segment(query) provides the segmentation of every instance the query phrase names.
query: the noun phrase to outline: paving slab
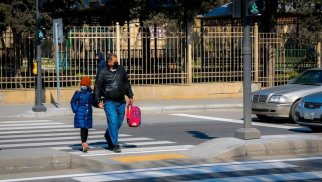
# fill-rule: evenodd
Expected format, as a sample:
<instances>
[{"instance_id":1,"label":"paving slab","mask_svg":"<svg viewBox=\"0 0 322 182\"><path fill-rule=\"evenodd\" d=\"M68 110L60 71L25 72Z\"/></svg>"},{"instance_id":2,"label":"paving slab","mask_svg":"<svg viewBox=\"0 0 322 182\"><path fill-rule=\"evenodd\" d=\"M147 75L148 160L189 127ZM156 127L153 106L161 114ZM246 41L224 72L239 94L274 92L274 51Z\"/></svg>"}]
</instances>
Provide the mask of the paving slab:
<instances>
[{"instance_id":1,"label":"paving slab","mask_svg":"<svg viewBox=\"0 0 322 182\"><path fill-rule=\"evenodd\" d=\"M80 157L66 152L60 151L55 150L47 148L30 148L26 149L16 149L0 150L0 174L16 173L23 172L47 171L51 170L55 170L70 169L84 167L89 164L95 162L91 160Z\"/></svg>"}]
</instances>

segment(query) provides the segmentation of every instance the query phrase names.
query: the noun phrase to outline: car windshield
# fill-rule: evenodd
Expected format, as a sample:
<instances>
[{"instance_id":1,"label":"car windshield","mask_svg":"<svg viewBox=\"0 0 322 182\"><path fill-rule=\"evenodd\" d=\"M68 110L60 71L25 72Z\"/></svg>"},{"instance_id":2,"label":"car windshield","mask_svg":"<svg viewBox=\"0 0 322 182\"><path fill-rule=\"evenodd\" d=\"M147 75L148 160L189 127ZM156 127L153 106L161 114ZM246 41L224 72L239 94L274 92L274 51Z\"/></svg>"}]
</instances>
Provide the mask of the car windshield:
<instances>
[{"instance_id":1,"label":"car windshield","mask_svg":"<svg viewBox=\"0 0 322 182\"><path fill-rule=\"evenodd\" d=\"M289 82L291 84L296 84L313 85L322 85L322 70L307 70L301 74L300 75Z\"/></svg>"}]
</instances>

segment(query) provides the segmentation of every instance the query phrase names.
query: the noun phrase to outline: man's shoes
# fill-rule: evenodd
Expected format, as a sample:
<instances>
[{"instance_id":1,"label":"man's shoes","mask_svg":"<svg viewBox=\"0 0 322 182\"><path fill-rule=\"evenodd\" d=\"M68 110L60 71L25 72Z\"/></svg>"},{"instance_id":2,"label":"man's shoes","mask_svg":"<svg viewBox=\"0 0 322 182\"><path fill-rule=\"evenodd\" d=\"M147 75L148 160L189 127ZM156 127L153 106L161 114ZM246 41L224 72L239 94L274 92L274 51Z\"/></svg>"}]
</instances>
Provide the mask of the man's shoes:
<instances>
[{"instance_id":1,"label":"man's shoes","mask_svg":"<svg viewBox=\"0 0 322 182\"><path fill-rule=\"evenodd\" d=\"M113 144L108 144L107 150L108 149L109 150L113 150L114 146Z\"/></svg>"},{"instance_id":2,"label":"man's shoes","mask_svg":"<svg viewBox=\"0 0 322 182\"><path fill-rule=\"evenodd\" d=\"M115 146L114 144L113 151L116 153L121 153L121 149L119 145L117 143Z\"/></svg>"},{"instance_id":3,"label":"man's shoes","mask_svg":"<svg viewBox=\"0 0 322 182\"><path fill-rule=\"evenodd\" d=\"M105 134L104 136L106 141L108 145L108 149L112 150L114 147L114 146L111 140L110 136Z\"/></svg>"}]
</instances>

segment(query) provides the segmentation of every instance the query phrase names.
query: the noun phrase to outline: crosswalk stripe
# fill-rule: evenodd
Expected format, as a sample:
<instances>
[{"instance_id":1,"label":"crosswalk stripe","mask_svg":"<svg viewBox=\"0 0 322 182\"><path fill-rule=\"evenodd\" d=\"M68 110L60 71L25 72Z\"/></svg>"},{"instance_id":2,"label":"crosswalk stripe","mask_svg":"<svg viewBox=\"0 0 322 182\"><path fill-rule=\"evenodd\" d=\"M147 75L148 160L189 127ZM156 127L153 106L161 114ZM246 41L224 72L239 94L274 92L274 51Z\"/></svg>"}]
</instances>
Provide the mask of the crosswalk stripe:
<instances>
[{"instance_id":1,"label":"crosswalk stripe","mask_svg":"<svg viewBox=\"0 0 322 182\"><path fill-rule=\"evenodd\" d=\"M153 147L127 148L122 148L122 153L115 153L111 151L105 150L96 150L91 151L91 150L87 153L85 154L81 152L77 151L71 153L85 157L105 156L113 155L117 155L136 154L150 153L161 152L166 152L183 151L187 150L194 146L195 145L174 145L172 146Z\"/></svg>"},{"instance_id":2,"label":"crosswalk stripe","mask_svg":"<svg viewBox=\"0 0 322 182\"><path fill-rule=\"evenodd\" d=\"M30 126L43 126L58 125L63 125L66 123L54 122L43 122L39 123L25 123L9 124L1 124L1 127L5 128L6 127L15 127L24 126L24 128Z\"/></svg>"},{"instance_id":3,"label":"crosswalk stripe","mask_svg":"<svg viewBox=\"0 0 322 182\"><path fill-rule=\"evenodd\" d=\"M25 134L30 133L40 133L57 132L70 132L68 131L75 132L79 132L79 129L71 127L64 129L60 129L56 128L50 129L34 130L24 130L23 133ZM22 131L0 131L1 135L8 134L21 134L22 132Z\"/></svg>"},{"instance_id":4,"label":"crosswalk stripe","mask_svg":"<svg viewBox=\"0 0 322 182\"><path fill-rule=\"evenodd\" d=\"M139 142L127 143L122 146L125 147L134 147L138 146L153 145L168 144L172 144L177 142L167 141L154 141L152 142ZM120 142L122 142L122 139L120 139Z\"/></svg>"},{"instance_id":5,"label":"crosswalk stripe","mask_svg":"<svg viewBox=\"0 0 322 182\"><path fill-rule=\"evenodd\" d=\"M185 168L172 168L161 170L155 170L147 169L140 171L135 171L135 173L131 170L123 172L108 173L99 175L88 176L82 177L76 177L72 179L82 182L89 182L87 181L96 182L110 181L121 180L130 180L146 178L152 178L165 177L181 175L205 174L210 173L226 172L237 171L258 170L278 168L283 169L281 168L286 168L297 167L297 166L280 162L274 163L260 163L246 164L238 165L216 166L202 166L190 168L189 167Z\"/></svg>"},{"instance_id":6,"label":"crosswalk stripe","mask_svg":"<svg viewBox=\"0 0 322 182\"><path fill-rule=\"evenodd\" d=\"M26 143L8 144L2 144L1 143L0 148L4 149L4 148L23 147L36 147L43 146L68 145L74 145L79 144L79 141L61 141L59 142L49 142L31 143ZM166 144L174 143L176 142L166 141L158 141L154 142L134 142L126 144L126 145L130 147L133 146L149 145L153 145ZM89 143L94 146L106 145L104 139L98 140L93 140L89 139L88 142ZM127 140L122 138L118 140L121 142ZM101 144L94 144L96 143L103 143ZM37 141L36 138L35 141ZM133 140L135 139L134 137ZM80 138L79 139L80 141Z\"/></svg>"},{"instance_id":7,"label":"crosswalk stripe","mask_svg":"<svg viewBox=\"0 0 322 182\"><path fill-rule=\"evenodd\" d=\"M78 129L76 130L70 130L73 132L65 133L49 133L31 134L15 135L0 135L0 139L6 139L23 138L40 137L46 137L63 136L80 136L80 133ZM92 129L91 130L90 128L89 133L90 136L95 135L101 135L105 134L105 131L100 131ZM119 137L128 137L132 135L123 134L119 134ZM0 133L2 134L2 132Z\"/></svg>"},{"instance_id":8,"label":"crosswalk stripe","mask_svg":"<svg viewBox=\"0 0 322 182\"><path fill-rule=\"evenodd\" d=\"M26 142L32 142L36 140L38 142L43 141L47 141L56 140L54 141L60 140L64 141L65 140L79 140L80 138L80 136L74 136L70 137L54 137L44 138L40 138L34 139L36 138L32 138L24 139L26 138L20 139L14 139L4 140L0 140L1 144L5 143L9 143ZM127 138L121 140L123 141L141 141L152 140L154 139L143 137L139 137L135 138ZM103 138L103 136L101 135L91 135L90 134L89 139L98 138Z\"/></svg>"},{"instance_id":9,"label":"crosswalk stripe","mask_svg":"<svg viewBox=\"0 0 322 182\"><path fill-rule=\"evenodd\" d=\"M14 127L0 128L0 131L5 130L14 130L29 129L41 129L45 128L43 129L50 128L72 128L75 126L73 125L59 125L55 126L38 126L22 127Z\"/></svg>"},{"instance_id":10,"label":"crosswalk stripe","mask_svg":"<svg viewBox=\"0 0 322 182\"><path fill-rule=\"evenodd\" d=\"M21 120L17 121L0 121L1 126L3 124L7 124L22 123L37 123L46 122L50 122L50 120Z\"/></svg>"},{"instance_id":11,"label":"crosswalk stripe","mask_svg":"<svg viewBox=\"0 0 322 182\"><path fill-rule=\"evenodd\" d=\"M59 122L52 122L49 120L31 120L29 121L8 121L0 122L0 148L6 149L9 148L21 148L44 147L48 147L57 150L62 150L79 155L85 154L75 149L75 147L80 147L80 136L79 129L67 124ZM132 135L123 134L119 134L119 142L123 145L124 153L136 153L140 151L142 153L149 153L159 151L177 151L186 150L194 145L172 145L177 142L167 141L154 141L154 139L145 137L129 137ZM99 131L91 128L89 131L88 143L90 144L91 153L90 151L91 156L98 155L111 155L111 151L105 149L106 145L106 142L103 136L106 131ZM157 145L169 145L167 146L157 147Z\"/></svg>"},{"instance_id":12,"label":"crosswalk stripe","mask_svg":"<svg viewBox=\"0 0 322 182\"><path fill-rule=\"evenodd\" d=\"M289 173L278 174L262 175L249 176L239 177L235 177L221 178L209 179L197 180L187 181L190 182L214 182L212 181L221 182L234 182L238 181L247 182L266 181L274 182L279 181L286 181L297 180L295 181L302 180L306 180L313 179L322 178L322 171L318 171L314 172L309 172Z\"/></svg>"},{"instance_id":13,"label":"crosswalk stripe","mask_svg":"<svg viewBox=\"0 0 322 182\"><path fill-rule=\"evenodd\" d=\"M144 153L163 152L178 151L182 151L187 150L190 148L194 147L194 145L168 145L170 146L148 147L143 147L127 148L123 148L121 154L127 154ZM108 146L105 143L100 145L95 145L89 146L90 150L91 151L85 154L82 152L76 151L72 151L71 153L87 157L96 156L103 156L107 155L116 154L115 152L111 153L108 149L107 151L104 147ZM63 147L48 147L55 150L63 150L65 151L70 150L74 150L70 147L66 146L61 146Z\"/></svg>"}]
</instances>

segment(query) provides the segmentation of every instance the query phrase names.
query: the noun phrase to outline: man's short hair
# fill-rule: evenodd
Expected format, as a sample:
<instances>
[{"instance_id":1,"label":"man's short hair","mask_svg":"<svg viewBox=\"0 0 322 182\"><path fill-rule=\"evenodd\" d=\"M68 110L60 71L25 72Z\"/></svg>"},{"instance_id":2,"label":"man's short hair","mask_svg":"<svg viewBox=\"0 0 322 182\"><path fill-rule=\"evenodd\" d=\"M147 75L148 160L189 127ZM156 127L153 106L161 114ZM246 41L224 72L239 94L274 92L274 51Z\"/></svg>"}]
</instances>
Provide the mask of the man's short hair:
<instances>
[{"instance_id":1,"label":"man's short hair","mask_svg":"<svg viewBox=\"0 0 322 182\"><path fill-rule=\"evenodd\" d=\"M111 53L109 53L106 58L107 61L109 61L113 58L111 57L117 57L115 54Z\"/></svg>"}]
</instances>

